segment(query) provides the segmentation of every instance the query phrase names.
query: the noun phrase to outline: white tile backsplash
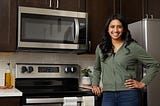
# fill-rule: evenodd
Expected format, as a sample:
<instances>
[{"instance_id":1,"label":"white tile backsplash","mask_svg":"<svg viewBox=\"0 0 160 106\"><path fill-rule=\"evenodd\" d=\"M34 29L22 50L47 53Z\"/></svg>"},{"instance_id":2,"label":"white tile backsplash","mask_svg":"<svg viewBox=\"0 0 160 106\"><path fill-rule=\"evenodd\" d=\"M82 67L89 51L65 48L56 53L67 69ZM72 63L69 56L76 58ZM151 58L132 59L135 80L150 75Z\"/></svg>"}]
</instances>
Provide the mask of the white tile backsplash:
<instances>
[{"instance_id":1,"label":"white tile backsplash","mask_svg":"<svg viewBox=\"0 0 160 106\"><path fill-rule=\"evenodd\" d=\"M58 53L41 53L33 52L35 53L29 52L17 52L15 53L6 53L0 54L0 72L1 70L5 71L8 68L7 63L10 62L10 67L13 74L14 75L15 68L15 64L18 63L44 63L61 64L79 64L81 68L87 68L89 66L93 66L94 64L95 59L95 55L88 55L82 54L82 55L63 53L64 54Z\"/></svg>"},{"instance_id":2,"label":"white tile backsplash","mask_svg":"<svg viewBox=\"0 0 160 106\"><path fill-rule=\"evenodd\" d=\"M5 84L5 71L1 69L0 70L0 86L4 86Z\"/></svg>"}]
</instances>

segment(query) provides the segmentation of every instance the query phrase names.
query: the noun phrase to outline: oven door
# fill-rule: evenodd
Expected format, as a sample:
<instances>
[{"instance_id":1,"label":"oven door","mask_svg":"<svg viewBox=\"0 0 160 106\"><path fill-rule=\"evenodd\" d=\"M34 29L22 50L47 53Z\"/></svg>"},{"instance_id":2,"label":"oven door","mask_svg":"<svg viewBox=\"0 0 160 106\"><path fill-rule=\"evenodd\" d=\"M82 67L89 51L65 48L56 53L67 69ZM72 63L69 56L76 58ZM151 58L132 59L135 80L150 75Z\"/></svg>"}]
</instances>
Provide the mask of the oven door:
<instances>
[{"instance_id":1,"label":"oven door","mask_svg":"<svg viewBox=\"0 0 160 106\"><path fill-rule=\"evenodd\" d=\"M34 97L35 98L31 97L33 98L29 97L31 98L26 97L25 101L26 102L21 105L24 106L95 106L94 96L84 96L82 97L70 97L54 98L44 98L46 97L42 98Z\"/></svg>"}]
</instances>

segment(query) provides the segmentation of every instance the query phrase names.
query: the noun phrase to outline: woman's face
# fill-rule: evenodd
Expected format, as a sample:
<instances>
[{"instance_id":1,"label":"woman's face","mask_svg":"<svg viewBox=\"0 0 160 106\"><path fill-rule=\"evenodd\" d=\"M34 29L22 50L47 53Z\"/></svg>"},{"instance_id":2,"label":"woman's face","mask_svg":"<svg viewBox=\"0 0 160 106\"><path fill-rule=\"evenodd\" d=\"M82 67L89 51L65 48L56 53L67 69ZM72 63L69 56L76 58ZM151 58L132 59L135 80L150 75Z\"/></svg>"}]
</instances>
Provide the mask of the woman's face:
<instances>
[{"instance_id":1,"label":"woman's face","mask_svg":"<svg viewBox=\"0 0 160 106\"><path fill-rule=\"evenodd\" d=\"M124 32L124 29L121 22L119 20L115 19L111 21L108 28L108 32L110 35L113 41L114 40L121 40L122 33Z\"/></svg>"}]
</instances>

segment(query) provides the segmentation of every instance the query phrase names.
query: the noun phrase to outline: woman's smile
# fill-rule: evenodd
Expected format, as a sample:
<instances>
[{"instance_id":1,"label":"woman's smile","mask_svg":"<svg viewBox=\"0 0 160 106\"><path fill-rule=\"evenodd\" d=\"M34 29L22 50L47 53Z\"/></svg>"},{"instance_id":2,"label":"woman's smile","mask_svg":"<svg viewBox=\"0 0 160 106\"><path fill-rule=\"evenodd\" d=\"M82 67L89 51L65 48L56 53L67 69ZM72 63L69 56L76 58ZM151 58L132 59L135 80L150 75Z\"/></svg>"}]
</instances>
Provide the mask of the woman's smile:
<instances>
[{"instance_id":1,"label":"woman's smile","mask_svg":"<svg viewBox=\"0 0 160 106\"><path fill-rule=\"evenodd\" d=\"M120 40L123 33L123 28L122 24L119 20L115 19L116 20L112 20L109 25L108 32L110 35L113 41L114 40Z\"/></svg>"}]
</instances>

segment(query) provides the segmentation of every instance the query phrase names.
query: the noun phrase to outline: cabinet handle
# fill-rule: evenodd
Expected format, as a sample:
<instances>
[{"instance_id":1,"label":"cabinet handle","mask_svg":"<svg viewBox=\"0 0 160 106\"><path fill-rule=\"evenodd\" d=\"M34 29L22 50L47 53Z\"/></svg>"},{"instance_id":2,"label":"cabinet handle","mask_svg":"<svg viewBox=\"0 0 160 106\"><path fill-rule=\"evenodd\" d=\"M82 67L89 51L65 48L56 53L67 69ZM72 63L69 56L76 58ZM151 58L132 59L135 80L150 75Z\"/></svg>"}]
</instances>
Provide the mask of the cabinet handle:
<instances>
[{"instance_id":1,"label":"cabinet handle","mask_svg":"<svg viewBox=\"0 0 160 106\"><path fill-rule=\"evenodd\" d=\"M88 41L88 49L90 53L91 51L91 41Z\"/></svg>"},{"instance_id":2,"label":"cabinet handle","mask_svg":"<svg viewBox=\"0 0 160 106\"><path fill-rule=\"evenodd\" d=\"M150 15L151 19L155 18L154 17L153 14Z\"/></svg>"},{"instance_id":3,"label":"cabinet handle","mask_svg":"<svg viewBox=\"0 0 160 106\"><path fill-rule=\"evenodd\" d=\"M49 5L50 9L52 6L52 0L50 0Z\"/></svg>"},{"instance_id":4,"label":"cabinet handle","mask_svg":"<svg viewBox=\"0 0 160 106\"><path fill-rule=\"evenodd\" d=\"M146 16L147 20L149 17L149 15L147 13Z\"/></svg>"},{"instance_id":5,"label":"cabinet handle","mask_svg":"<svg viewBox=\"0 0 160 106\"><path fill-rule=\"evenodd\" d=\"M57 0L56 5L57 3L56 8L59 8L59 0Z\"/></svg>"}]
</instances>

